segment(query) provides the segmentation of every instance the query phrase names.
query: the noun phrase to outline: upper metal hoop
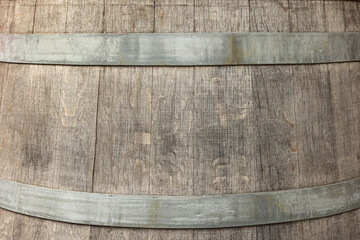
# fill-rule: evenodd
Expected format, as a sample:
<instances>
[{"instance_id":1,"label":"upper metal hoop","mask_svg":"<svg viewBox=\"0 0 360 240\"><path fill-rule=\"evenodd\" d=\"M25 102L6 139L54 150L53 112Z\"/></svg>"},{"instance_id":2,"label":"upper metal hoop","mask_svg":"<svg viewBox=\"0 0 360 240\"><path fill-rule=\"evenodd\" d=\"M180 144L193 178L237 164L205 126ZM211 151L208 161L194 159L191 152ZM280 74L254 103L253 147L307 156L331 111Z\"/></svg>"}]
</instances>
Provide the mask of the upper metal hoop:
<instances>
[{"instance_id":1,"label":"upper metal hoop","mask_svg":"<svg viewBox=\"0 0 360 240\"><path fill-rule=\"evenodd\" d=\"M303 64L360 61L360 32L338 32L336 33L231 33L191 34L0 34L0 61L4 62L19 63L75 65L123 65L146 66L191 66L214 65L281 64Z\"/></svg>"}]
</instances>

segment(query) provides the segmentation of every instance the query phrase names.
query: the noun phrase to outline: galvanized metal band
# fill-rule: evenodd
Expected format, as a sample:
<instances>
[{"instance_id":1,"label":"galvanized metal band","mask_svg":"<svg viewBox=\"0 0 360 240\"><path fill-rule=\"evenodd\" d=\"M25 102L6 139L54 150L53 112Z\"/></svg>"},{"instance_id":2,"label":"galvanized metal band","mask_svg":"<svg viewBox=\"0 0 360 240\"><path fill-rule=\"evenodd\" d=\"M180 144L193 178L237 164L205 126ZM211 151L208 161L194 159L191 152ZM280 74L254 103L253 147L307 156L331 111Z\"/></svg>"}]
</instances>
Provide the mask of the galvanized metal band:
<instances>
[{"instance_id":1,"label":"galvanized metal band","mask_svg":"<svg viewBox=\"0 0 360 240\"><path fill-rule=\"evenodd\" d=\"M330 185L317 187L282 191L212 196L172 196L128 195L101 194L58 190L28 185L0 179L0 207L8 210L27 215L47 219L71 223L106 226L149 228L168 228L172 229L193 228L211 228L232 227L278 223L323 217L341 213L360 208L360 178Z\"/></svg>"},{"instance_id":2,"label":"galvanized metal band","mask_svg":"<svg viewBox=\"0 0 360 240\"><path fill-rule=\"evenodd\" d=\"M338 32L336 33L222 33L200 34L31 34L27 35L9 34L0 34L0 61L4 62L19 63L76 65L122 65L155 66L180 66L258 64L303 64L360 61L360 32Z\"/></svg>"}]
</instances>

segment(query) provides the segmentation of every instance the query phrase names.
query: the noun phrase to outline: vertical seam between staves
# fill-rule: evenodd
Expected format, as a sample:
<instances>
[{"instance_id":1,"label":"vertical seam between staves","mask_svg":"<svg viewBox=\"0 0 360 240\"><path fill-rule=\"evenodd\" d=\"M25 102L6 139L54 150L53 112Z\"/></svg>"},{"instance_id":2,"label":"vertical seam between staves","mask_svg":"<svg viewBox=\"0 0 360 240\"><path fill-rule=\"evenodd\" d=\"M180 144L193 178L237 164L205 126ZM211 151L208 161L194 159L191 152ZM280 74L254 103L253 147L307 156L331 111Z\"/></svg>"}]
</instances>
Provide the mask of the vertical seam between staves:
<instances>
[{"instance_id":1,"label":"vertical seam between staves","mask_svg":"<svg viewBox=\"0 0 360 240\"><path fill-rule=\"evenodd\" d=\"M99 118L100 92L101 79L102 77L105 78L105 72L106 68L105 66L99 68L99 76L98 81L97 98L96 113L95 122L95 126L94 153L93 165L92 174L92 183L91 188L93 193L94 192L95 174L95 167L96 163L97 151L98 124L99 124L98 119ZM103 2L104 6L103 7L103 14L102 31L104 34L105 30L105 16L106 4L105 0Z\"/></svg>"},{"instance_id":2,"label":"vertical seam between staves","mask_svg":"<svg viewBox=\"0 0 360 240\"><path fill-rule=\"evenodd\" d=\"M37 3L39 1L35 0L34 10L33 19L32 33L36 32L35 31L35 19L36 15ZM14 16L15 14L15 6L14 8Z\"/></svg>"},{"instance_id":3,"label":"vertical seam between staves","mask_svg":"<svg viewBox=\"0 0 360 240\"><path fill-rule=\"evenodd\" d=\"M65 26L65 31L63 32L67 33L68 19L68 0L66 0L66 11Z\"/></svg>"},{"instance_id":4,"label":"vertical seam between staves","mask_svg":"<svg viewBox=\"0 0 360 240\"><path fill-rule=\"evenodd\" d=\"M98 86L97 93L96 113L95 116L95 130L94 149L93 165L92 174L92 183L91 188L93 193L94 191L94 186L95 180L94 182L95 176L95 169L97 153L97 145L98 123L99 113L100 91L101 77L103 77L104 79L105 73L105 67L101 67L99 70Z\"/></svg>"}]
</instances>

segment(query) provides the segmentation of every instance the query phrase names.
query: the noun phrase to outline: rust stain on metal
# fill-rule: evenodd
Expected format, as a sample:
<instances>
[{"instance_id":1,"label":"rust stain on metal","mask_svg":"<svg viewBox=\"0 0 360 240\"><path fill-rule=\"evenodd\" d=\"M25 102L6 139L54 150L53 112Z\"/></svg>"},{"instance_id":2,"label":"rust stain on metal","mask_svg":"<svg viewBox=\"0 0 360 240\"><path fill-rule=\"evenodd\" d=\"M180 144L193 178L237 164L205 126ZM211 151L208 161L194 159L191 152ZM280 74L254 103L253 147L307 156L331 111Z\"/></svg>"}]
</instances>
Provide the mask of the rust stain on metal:
<instances>
[{"instance_id":1,"label":"rust stain on metal","mask_svg":"<svg viewBox=\"0 0 360 240\"><path fill-rule=\"evenodd\" d=\"M231 52L226 56L226 64L236 64L241 62L241 60L239 56L239 51L235 36L230 36L228 37L228 41L230 48Z\"/></svg>"},{"instance_id":2,"label":"rust stain on metal","mask_svg":"<svg viewBox=\"0 0 360 240\"><path fill-rule=\"evenodd\" d=\"M359 33L353 32L343 33L246 33L180 34L120 34L0 34L0 61L18 63L79 65L125 65L148 66L192 66L254 64L295 64L357 61L360 57L359 42ZM349 46L341 49L337 46Z\"/></svg>"}]
</instances>

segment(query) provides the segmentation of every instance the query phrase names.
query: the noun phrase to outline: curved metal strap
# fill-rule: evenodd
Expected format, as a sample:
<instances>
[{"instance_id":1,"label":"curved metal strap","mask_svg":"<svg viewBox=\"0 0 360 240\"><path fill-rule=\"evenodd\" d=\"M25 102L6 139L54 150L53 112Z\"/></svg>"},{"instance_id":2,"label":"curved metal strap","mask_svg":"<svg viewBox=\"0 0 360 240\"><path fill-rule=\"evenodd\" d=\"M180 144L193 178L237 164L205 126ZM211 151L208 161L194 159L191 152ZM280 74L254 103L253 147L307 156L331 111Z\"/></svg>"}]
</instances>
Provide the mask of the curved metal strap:
<instances>
[{"instance_id":1,"label":"curved metal strap","mask_svg":"<svg viewBox=\"0 0 360 240\"><path fill-rule=\"evenodd\" d=\"M16 63L51 64L74 65L103 65L178 66L213 65L264 64L304 64L337 62L360 61L360 32L339 32L337 33L239 33L187 34L31 34L27 35L7 34L0 34L0 61Z\"/></svg>"},{"instance_id":2,"label":"curved metal strap","mask_svg":"<svg viewBox=\"0 0 360 240\"><path fill-rule=\"evenodd\" d=\"M266 224L286 222L329 216L360 208L360 178L326 186L283 191L228 195L212 196L149 196L101 194L69 191L57 190L17 183L5 180L0 180L0 207L15 212L37 217L58 221L73 223L106 226L136 227L143 228L210 228L231 227Z\"/></svg>"}]
</instances>

